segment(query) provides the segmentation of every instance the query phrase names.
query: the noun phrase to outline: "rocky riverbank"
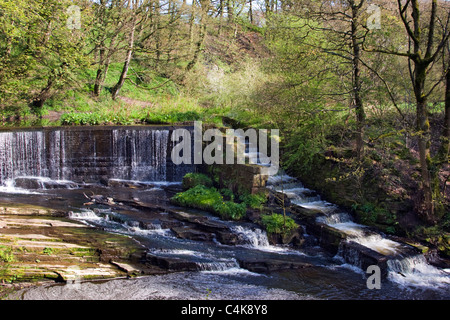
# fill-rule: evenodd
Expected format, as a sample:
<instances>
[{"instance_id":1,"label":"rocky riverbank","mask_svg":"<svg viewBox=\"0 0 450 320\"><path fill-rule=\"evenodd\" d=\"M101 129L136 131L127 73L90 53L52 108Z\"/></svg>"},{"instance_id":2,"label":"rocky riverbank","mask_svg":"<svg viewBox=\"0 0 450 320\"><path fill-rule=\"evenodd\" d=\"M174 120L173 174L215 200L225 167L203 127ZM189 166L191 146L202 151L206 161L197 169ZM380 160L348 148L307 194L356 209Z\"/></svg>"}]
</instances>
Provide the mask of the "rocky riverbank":
<instances>
[{"instance_id":1,"label":"rocky riverbank","mask_svg":"<svg viewBox=\"0 0 450 320\"><path fill-rule=\"evenodd\" d=\"M164 272L157 267L145 267L139 264L139 260L144 251L143 247L131 238L122 235L109 233L68 218L67 213L49 208L30 205L20 205L8 203L0 203L0 223L0 277L3 290L16 285L20 287L27 283L37 284L48 281L59 282L92 279L102 279L133 276L138 273L152 274Z\"/></svg>"}]
</instances>

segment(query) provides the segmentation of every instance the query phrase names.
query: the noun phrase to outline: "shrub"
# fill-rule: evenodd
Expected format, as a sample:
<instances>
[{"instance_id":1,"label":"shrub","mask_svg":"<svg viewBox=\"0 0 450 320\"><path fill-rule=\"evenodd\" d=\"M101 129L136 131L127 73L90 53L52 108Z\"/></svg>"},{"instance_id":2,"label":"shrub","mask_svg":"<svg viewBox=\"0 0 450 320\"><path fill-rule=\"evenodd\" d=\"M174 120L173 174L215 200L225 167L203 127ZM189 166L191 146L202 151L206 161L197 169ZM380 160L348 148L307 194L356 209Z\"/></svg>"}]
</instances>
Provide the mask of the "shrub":
<instances>
[{"instance_id":1,"label":"shrub","mask_svg":"<svg viewBox=\"0 0 450 320\"><path fill-rule=\"evenodd\" d=\"M182 184L184 189L189 189L194 187L198 185L202 185L208 187L212 187L213 183L211 178L204 174L198 173L187 173L183 178Z\"/></svg>"},{"instance_id":2,"label":"shrub","mask_svg":"<svg viewBox=\"0 0 450 320\"><path fill-rule=\"evenodd\" d=\"M286 217L280 214L274 214L270 215L266 215L262 216L262 223L268 233L283 234L285 234L297 228L298 228L298 226L292 218L286 216Z\"/></svg>"},{"instance_id":3,"label":"shrub","mask_svg":"<svg viewBox=\"0 0 450 320\"><path fill-rule=\"evenodd\" d=\"M219 215L223 218L237 220L242 219L246 213L246 207L244 203L240 204L235 203L232 201L224 201L223 197L217 189L213 188L207 188L206 186L199 184L199 185L177 194L173 197L171 199L173 203L183 206L190 207L212 212Z\"/></svg>"},{"instance_id":4,"label":"shrub","mask_svg":"<svg viewBox=\"0 0 450 320\"><path fill-rule=\"evenodd\" d=\"M246 211L246 207L244 203L238 204L231 201L224 201L221 203L219 203L214 206L214 211L219 214L222 218L235 220L239 220L245 217Z\"/></svg>"},{"instance_id":5,"label":"shrub","mask_svg":"<svg viewBox=\"0 0 450 320\"><path fill-rule=\"evenodd\" d=\"M223 198L221 194L214 188L208 188L203 185L198 185L185 191L177 194L170 199L175 203L184 206L191 207L208 211L214 211L214 206L219 203L223 202Z\"/></svg>"},{"instance_id":6,"label":"shrub","mask_svg":"<svg viewBox=\"0 0 450 320\"><path fill-rule=\"evenodd\" d=\"M220 191L221 193L225 198L226 199L233 201L234 201L235 195L234 197L234 193L231 190L226 188L222 188Z\"/></svg>"},{"instance_id":7,"label":"shrub","mask_svg":"<svg viewBox=\"0 0 450 320\"><path fill-rule=\"evenodd\" d=\"M239 199L248 207L255 209L259 209L267 202L267 198L266 195L261 193L262 194L245 194L240 196Z\"/></svg>"}]
</instances>

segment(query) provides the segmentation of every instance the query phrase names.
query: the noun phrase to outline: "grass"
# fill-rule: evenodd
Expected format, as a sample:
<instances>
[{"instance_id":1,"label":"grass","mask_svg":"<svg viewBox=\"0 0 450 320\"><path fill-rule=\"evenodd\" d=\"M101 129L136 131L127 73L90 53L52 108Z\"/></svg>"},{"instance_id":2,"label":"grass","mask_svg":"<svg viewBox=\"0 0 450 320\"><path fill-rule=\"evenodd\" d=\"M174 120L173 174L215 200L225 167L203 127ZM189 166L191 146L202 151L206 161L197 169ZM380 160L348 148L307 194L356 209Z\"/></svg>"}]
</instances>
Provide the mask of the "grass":
<instances>
[{"instance_id":1,"label":"grass","mask_svg":"<svg viewBox=\"0 0 450 320\"><path fill-rule=\"evenodd\" d=\"M111 89L117 81L121 71L122 63L112 63L110 67L103 88L98 97L93 95L93 83L95 76L95 70L89 69L78 75L77 82L73 83L72 89L57 93L47 100L42 109L38 110L31 110L28 106L24 106L17 115L21 121L15 121L9 125L24 127L38 125L46 126L59 125L102 125L167 124L181 123L200 120L204 122L222 126L222 117L230 110L219 107L207 107L197 98L184 93L179 86L170 80L145 69L136 64L132 65L128 77L132 81L125 81L118 98L114 101L111 97ZM13 114L9 115L3 107L1 114L5 116L10 116L14 118ZM55 112L59 115L59 119L55 119Z\"/></svg>"}]
</instances>

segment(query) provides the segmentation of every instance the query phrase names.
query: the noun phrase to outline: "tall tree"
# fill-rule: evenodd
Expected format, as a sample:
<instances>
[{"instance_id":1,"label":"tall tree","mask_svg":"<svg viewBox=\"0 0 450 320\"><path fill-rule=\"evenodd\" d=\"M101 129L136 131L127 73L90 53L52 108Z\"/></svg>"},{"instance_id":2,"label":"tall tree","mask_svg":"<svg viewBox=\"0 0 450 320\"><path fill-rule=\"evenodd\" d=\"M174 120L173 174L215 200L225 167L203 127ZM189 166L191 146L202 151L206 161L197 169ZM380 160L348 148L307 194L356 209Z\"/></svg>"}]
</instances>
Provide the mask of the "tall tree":
<instances>
[{"instance_id":1,"label":"tall tree","mask_svg":"<svg viewBox=\"0 0 450 320\"><path fill-rule=\"evenodd\" d=\"M142 3L141 1L137 0L129 0L128 3L127 10L129 15L128 22L128 38L126 51L125 58L120 76L117 83L111 88L112 99L116 100L123 85L127 77L134 50L135 42L135 35L138 24L142 21L142 17L140 15L142 12L143 7L148 4L146 2Z\"/></svg>"},{"instance_id":2,"label":"tall tree","mask_svg":"<svg viewBox=\"0 0 450 320\"><path fill-rule=\"evenodd\" d=\"M418 144L422 183L423 199L423 206L421 210L424 218L430 222L435 222L442 213L436 212L440 199L439 184L436 178L438 168L432 158L430 150L431 144L431 134L429 118L428 99L430 95L436 87L435 83L430 85L429 73L434 64L440 56L441 52L448 40L450 35L449 25L450 19L450 12L447 5L437 0L424 2L417 0L397 1L398 14L403 24L407 37L407 51L394 50L390 48L369 48L368 51L375 51L387 54L406 57L411 62L410 74L416 105L416 133ZM440 19L440 12L444 17L444 25L443 32L437 34L437 24Z\"/></svg>"},{"instance_id":3,"label":"tall tree","mask_svg":"<svg viewBox=\"0 0 450 320\"><path fill-rule=\"evenodd\" d=\"M366 4L366 0L344 0L340 1L324 1L317 3L313 1L309 3L308 14L311 18L319 24L312 27L320 30L330 38L326 43L318 45L318 49L332 56L336 57L336 61L350 68L349 73L352 77L348 81L348 88L341 94L348 95L350 99L350 107L355 111L356 125L356 136L355 151L358 159L361 159L364 151L364 131L366 118L362 92L362 66L361 62L362 58L362 53L361 51L365 33L364 24L362 20L362 14Z\"/></svg>"}]
</instances>

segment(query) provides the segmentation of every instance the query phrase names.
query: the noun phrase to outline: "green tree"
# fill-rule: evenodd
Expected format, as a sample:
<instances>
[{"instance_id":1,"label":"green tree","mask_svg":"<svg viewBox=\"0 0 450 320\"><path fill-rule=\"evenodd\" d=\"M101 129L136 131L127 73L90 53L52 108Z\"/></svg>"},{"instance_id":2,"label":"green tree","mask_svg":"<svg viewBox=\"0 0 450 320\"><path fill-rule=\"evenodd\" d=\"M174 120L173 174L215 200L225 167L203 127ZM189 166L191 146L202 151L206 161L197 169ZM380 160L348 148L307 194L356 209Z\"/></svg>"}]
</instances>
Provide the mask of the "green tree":
<instances>
[{"instance_id":1,"label":"green tree","mask_svg":"<svg viewBox=\"0 0 450 320\"><path fill-rule=\"evenodd\" d=\"M416 124L415 133L418 143L423 195L423 207L421 211L428 222L435 222L442 213L443 208L440 204L440 196L439 183L437 177L438 168L432 158L430 150L431 144L431 134L429 118L428 100L436 85L429 77L430 71L440 55L450 36L449 26L450 10L447 4L436 0L423 3L418 0L409 0L405 2L397 0L397 12L403 24L407 37L406 51L388 47L380 48L372 48L368 51L382 52L386 54L405 57L411 62L410 74L416 105ZM445 21L442 33L437 32L437 21Z\"/></svg>"}]
</instances>

